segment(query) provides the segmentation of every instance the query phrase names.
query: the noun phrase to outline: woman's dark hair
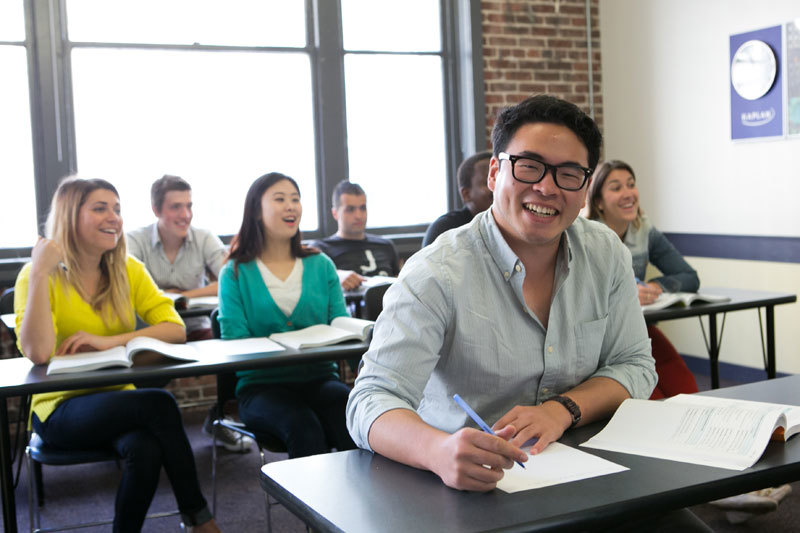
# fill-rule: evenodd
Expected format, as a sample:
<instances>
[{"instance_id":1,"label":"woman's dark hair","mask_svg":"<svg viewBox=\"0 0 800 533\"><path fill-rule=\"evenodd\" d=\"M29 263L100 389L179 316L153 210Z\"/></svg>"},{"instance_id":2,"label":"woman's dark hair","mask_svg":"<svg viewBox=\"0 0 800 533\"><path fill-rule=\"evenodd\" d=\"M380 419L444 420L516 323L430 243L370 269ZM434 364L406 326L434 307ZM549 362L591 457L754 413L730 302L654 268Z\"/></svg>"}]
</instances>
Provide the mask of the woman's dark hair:
<instances>
[{"instance_id":1,"label":"woman's dark hair","mask_svg":"<svg viewBox=\"0 0 800 533\"><path fill-rule=\"evenodd\" d=\"M299 193L299 187L293 178L277 172L271 172L256 179L250 187L246 195L242 223L240 229L231 242L228 258L234 260L234 269L238 274L238 265L259 258L264 249L266 238L262 221L261 202L263 195L270 187L283 180L289 181ZM298 230L291 240L291 253L296 259L320 253L316 248L303 245L301 239L301 232Z\"/></svg>"}]
</instances>

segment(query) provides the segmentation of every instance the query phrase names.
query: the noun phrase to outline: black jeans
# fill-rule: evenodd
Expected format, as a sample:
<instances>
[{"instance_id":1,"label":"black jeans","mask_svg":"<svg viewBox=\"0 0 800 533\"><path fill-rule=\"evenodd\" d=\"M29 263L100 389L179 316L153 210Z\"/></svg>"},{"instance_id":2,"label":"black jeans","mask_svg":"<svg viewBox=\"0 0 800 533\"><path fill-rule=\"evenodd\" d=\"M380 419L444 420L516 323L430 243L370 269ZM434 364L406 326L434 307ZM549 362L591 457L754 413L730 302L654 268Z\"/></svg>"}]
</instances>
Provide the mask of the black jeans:
<instances>
[{"instance_id":1,"label":"black jeans","mask_svg":"<svg viewBox=\"0 0 800 533\"><path fill-rule=\"evenodd\" d=\"M200 488L191 447L183 427L181 415L174 398L169 392L159 389L138 389L134 390L102 392L75 397L65 401L43 422L33 415L33 428L48 445L63 449L88 449L112 446L122 458L123 472L115 503L114 531L140 531L158 484L162 464L172 486L184 523L188 525L202 524L212 518Z\"/></svg>"},{"instance_id":2,"label":"black jeans","mask_svg":"<svg viewBox=\"0 0 800 533\"><path fill-rule=\"evenodd\" d=\"M337 380L332 378L303 383L280 383L250 387L238 392L239 416L251 431L276 437L286 445L290 458L300 457L328 452L332 448L342 451L356 448L346 428L345 410L350 388Z\"/></svg>"}]
</instances>

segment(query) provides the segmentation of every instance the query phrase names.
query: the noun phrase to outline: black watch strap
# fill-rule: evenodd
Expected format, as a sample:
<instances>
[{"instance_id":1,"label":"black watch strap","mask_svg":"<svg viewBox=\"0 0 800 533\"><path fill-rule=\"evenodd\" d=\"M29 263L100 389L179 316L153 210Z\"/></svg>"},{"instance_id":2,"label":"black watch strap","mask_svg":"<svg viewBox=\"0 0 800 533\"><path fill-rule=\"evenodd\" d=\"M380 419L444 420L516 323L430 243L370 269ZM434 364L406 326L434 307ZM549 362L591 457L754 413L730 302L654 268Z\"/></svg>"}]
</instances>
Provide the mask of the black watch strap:
<instances>
[{"instance_id":1,"label":"black watch strap","mask_svg":"<svg viewBox=\"0 0 800 533\"><path fill-rule=\"evenodd\" d=\"M567 409L570 414L572 418L572 423L570 427L573 427L580 422L582 414L579 407L573 400L566 396L558 395L546 401L554 401L559 403Z\"/></svg>"}]
</instances>

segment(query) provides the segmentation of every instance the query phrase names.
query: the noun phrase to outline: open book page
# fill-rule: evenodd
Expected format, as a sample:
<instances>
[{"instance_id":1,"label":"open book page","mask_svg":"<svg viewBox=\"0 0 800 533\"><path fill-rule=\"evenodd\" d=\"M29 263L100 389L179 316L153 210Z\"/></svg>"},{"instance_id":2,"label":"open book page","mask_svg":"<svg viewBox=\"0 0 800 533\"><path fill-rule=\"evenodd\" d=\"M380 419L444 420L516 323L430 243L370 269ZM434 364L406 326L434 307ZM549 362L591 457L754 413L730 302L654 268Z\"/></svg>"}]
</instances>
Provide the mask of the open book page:
<instances>
[{"instance_id":1,"label":"open book page","mask_svg":"<svg viewBox=\"0 0 800 533\"><path fill-rule=\"evenodd\" d=\"M111 367L128 367L132 365L128 357L125 346L118 346L107 350L81 353L69 355L54 356L50 359L47 370L47 375L74 372L97 370L97 369Z\"/></svg>"},{"instance_id":2,"label":"open book page","mask_svg":"<svg viewBox=\"0 0 800 533\"><path fill-rule=\"evenodd\" d=\"M539 488L624 471L629 469L604 459L554 441L540 454L533 456L529 456L525 470L515 462L513 468L505 471L504 476L498 483L497 487L505 492L510 493ZM527 452L531 450L529 446L522 449Z\"/></svg>"},{"instance_id":3,"label":"open book page","mask_svg":"<svg viewBox=\"0 0 800 533\"><path fill-rule=\"evenodd\" d=\"M133 366L136 355L141 352L153 352L174 359L185 361L197 361L197 352L192 346L184 344L174 344L143 336L132 339L124 346L118 346L107 350L82 353L52 357L48 365L47 375L63 373L88 371L119 366L128 367ZM145 364L157 362L161 357L146 358Z\"/></svg>"},{"instance_id":4,"label":"open book page","mask_svg":"<svg viewBox=\"0 0 800 533\"><path fill-rule=\"evenodd\" d=\"M333 319L330 326L355 334L360 335L362 340L366 340L368 333L375 323L373 321L357 318L340 316Z\"/></svg>"},{"instance_id":5,"label":"open book page","mask_svg":"<svg viewBox=\"0 0 800 533\"><path fill-rule=\"evenodd\" d=\"M749 405L755 408L759 408L767 406L782 410L785 420L786 426L782 428L779 439L775 439L773 435L773 440L786 440L795 434L800 432L800 407L788 405L744 400L733 400L725 398L688 394L680 394L665 400L668 402L674 402L720 406L728 405L733 401L740 405L745 406Z\"/></svg>"},{"instance_id":6,"label":"open book page","mask_svg":"<svg viewBox=\"0 0 800 533\"><path fill-rule=\"evenodd\" d=\"M197 361L197 355L196 350L192 346L185 344L180 344L168 343L157 339L144 336L140 336L130 340L126 346L129 360L133 361L136 354L143 351L153 351L177 359L189 361Z\"/></svg>"},{"instance_id":7,"label":"open book page","mask_svg":"<svg viewBox=\"0 0 800 533\"><path fill-rule=\"evenodd\" d=\"M16 326L15 321L16 315L13 313L6 314L0 315L0 318L5 326L11 331L13 332Z\"/></svg>"},{"instance_id":8,"label":"open book page","mask_svg":"<svg viewBox=\"0 0 800 533\"><path fill-rule=\"evenodd\" d=\"M357 333L353 333L349 331L323 324L320 324L294 331L272 334L269 338L285 346L298 349L330 345L349 340L360 340L361 336Z\"/></svg>"},{"instance_id":9,"label":"open book page","mask_svg":"<svg viewBox=\"0 0 800 533\"><path fill-rule=\"evenodd\" d=\"M382 285L394 283L397 279L396 277L384 276L379 275L366 278L362 282L361 286L368 288L377 286Z\"/></svg>"},{"instance_id":10,"label":"open book page","mask_svg":"<svg viewBox=\"0 0 800 533\"><path fill-rule=\"evenodd\" d=\"M650 304L642 306L642 311L658 310L673 306L688 306L695 302L702 303L712 303L725 302L731 299L726 296L701 293L681 292L662 292L654 302Z\"/></svg>"},{"instance_id":11,"label":"open book page","mask_svg":"<svg viewBox=\"0 0 800 533\"><path fill-rule=\"evenodd\" d=\"M756 405L738 404L736 400L730 400L724 405L712 405L708 403L691 403L626 399L603 430L581 446L735 470L742 470L753 465L762 454L774 430L780 422L785 422L783 408L755 402L748 402Z\"/></svg>"},{"instance_id":12,"label":"open book page","mask_svg":"<svg viewBox=\"0 0 800 533\"><path fill-rule=\"evenodd\" d=\"M257 338L234 339L228 340L214 339L188 342L187 345L191 345L197 351L199 360L224 356L257 354L273 352L284 351L285 347L265 337L255 337Z\"/></svg>"},{"instance_id":13,"label":"open book page","mask_svg":"<svg viewBox=\"0 0 800 533\"><path fill-rule=\"evenodd\" d=\"M217 307L219 304L219 298L216 294L211 296L201 296L187 299L187 307L191 308L200 307Z\"/></svg>"}]
</instances>

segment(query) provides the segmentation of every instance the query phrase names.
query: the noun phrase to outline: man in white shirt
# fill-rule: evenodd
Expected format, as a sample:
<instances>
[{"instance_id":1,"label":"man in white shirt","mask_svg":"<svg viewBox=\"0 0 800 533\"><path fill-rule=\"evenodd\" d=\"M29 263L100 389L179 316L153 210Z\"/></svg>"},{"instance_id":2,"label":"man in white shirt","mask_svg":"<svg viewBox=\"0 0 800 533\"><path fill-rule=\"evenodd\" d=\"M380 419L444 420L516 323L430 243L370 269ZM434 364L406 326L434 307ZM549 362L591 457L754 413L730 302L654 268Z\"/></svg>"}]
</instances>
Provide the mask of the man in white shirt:
<instances>
[{"instance_id":1,"label":"man in white shirt","mask_svg":"<svg viewBox=\"0 0 800 533\"><path fill-rule=\"evenodd\" d=\"M151 185L151 205L158 222L127 233L128 253L143 261L157 285L166 292L177 293L187 298L217 295L217 277L227 255L226 247L212 231L192 227L193 209L191 185L179 176L165 175ZM188 340L199 340L212 338L210 321L208 317L185 318ZM227 430L220 430L217 436L217 442L228 450L243 452L249 451L252 440ZM210 435L213 420L216 416L216 410L213 406L204 424L204 430Z\"/></svg>"}]
</instances>

